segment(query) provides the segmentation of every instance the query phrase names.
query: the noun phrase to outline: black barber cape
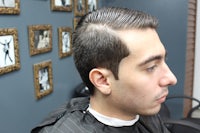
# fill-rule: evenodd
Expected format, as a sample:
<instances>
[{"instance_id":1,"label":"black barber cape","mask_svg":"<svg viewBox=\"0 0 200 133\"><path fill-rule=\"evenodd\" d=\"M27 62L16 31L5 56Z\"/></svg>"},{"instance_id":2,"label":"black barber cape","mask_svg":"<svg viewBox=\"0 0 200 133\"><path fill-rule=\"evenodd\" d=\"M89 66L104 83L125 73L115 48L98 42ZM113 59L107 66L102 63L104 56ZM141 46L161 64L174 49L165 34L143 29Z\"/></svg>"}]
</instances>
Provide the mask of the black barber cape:
<instances>
[{"instance_id":1,"label":"black barber cape","mask_svg":"<svg viewBox=\"0 0 200 133\"><path fill-rule=\"evenodd\" d=\"M87 111L87 109L89 105L89 98L87 97L84 97L80 98L75 98L65 104L61 107L55 111L49 114L49 116L39 125L33 129L32 129L31 133L170 133L164 125L159 116L158 115L150 116L140 116L139 120L133 125L132 126L116 127L112 127L104 124L98 121L91 113Z\"/></svg>"}]
</instances>

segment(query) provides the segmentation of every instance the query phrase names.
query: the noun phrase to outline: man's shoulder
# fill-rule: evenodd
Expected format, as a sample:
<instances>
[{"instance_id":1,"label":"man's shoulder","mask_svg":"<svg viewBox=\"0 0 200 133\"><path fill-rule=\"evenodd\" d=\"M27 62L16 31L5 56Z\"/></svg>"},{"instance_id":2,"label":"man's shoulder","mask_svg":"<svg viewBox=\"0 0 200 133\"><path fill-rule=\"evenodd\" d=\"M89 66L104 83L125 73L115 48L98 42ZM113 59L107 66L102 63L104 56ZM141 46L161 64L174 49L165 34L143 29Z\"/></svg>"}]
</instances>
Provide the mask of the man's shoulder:
<instances>
[{"instance_id":1,"label":"man's shoulder","mask_svg":"<svg viewBox=\"0 0 200 133\"><path fill-rule=\"evenodd\" d=\"M65 123L66 125L66 121L71 121L73 120L75 116L71 115L72 114L77 111L83 111L87 109L89 102L89 98L87 97L82 97L80 98L74 98L69 101L66 102L61 106L49 114L39 125L32 129L31 133L37 133L41 130L46 127L50 127L55 125L57 124L61 124L65 118Z\"/></svg>"}]
</instances>

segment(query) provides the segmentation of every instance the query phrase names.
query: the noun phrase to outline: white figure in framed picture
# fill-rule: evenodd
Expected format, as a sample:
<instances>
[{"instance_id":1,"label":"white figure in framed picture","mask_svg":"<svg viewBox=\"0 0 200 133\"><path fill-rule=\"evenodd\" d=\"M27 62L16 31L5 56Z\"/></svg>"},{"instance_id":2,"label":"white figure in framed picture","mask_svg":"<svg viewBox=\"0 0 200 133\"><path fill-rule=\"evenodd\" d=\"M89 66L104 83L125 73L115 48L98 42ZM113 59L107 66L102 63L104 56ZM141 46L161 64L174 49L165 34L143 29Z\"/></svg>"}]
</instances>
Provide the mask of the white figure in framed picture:
<instances>
[{"instance_id":1,"label":"white figure in framed picture","mask_svg":"<svg viewBox=\"0 0 200 133\"><path fill-rule=\"evenodd\" d=\"M39 72L39 78L40 92L42 92L49 89L50 87L48 75L48 68L46 67L47 68L40 69Z\"/></svg>"},{"instance_id":2,"label":"white figure in framed picture","mask_svg":"<svg viewBox=\"0 0 200 133\"><path fill-rule=\"evenodd\" d=\"M62 53L65 53L70 51L70 36L68 32L62 32Z\"/></svg>"},{"instance_id":3,"label":"white figure in framed picture","mask_svg":"<svg viewBox=\"0 0 200 133\"><path fill-rule=\"evenodd\" d=\"M96 0L88 0L88 12L91 12L97 9L97 5Z\"/></svg>"},{"instance_id":4,"label":"white figure in framed picture","mask_svg":"<svg viewBox=\"0 0 200 133\"><path fill-rule=\"evenodd\" d=\"M15 0L0 0L0 7L13 7L14 9L15 5Z\"/></svg>"},{"instance_id":5,"label":"white figure in framed picture","mask_svg":"<svg viewBox=\"0 0 200 133\"><path fill-rule=\"evenodd\" d=\"M71 0L55 0L55 5L58 6L70 6L71 4Z\"/></svg>"},{"instance_id":6,"label":"white figure in framed picture","mask_svg":"<svg viewBox=\"0 0 200 133\"><path fill-rule=\"evenodd\" d=\"M82 0L78 0L77 7L78 12L81 12L83 9L82 4Z\"/></svg>"},{"instance_id":7,"label":"white figure in framed picture","mask_svg":"<svg viewBox=\"0 0 200 133\"><path fill-rule=\"evenodd\" d=\"M15 64L14 47L13 40L13 36L9 35L5 36L1 36L0 39L0 46L2 50L0 52L0 67L3 67Z\"/></svg>"},{"instance_id":8,"label":"white figure in framed picture","mask_svg":"<svg viewBox=\"0 0 200 133\"><path fill-rule=\"evenodd\" d=\"M49 46L49 31L47 30L41 30L39 31L39 35L38 39L39 39L37 44L37 48L40 49L41 48L45 48Z\"/></svg>"}]
</instances>

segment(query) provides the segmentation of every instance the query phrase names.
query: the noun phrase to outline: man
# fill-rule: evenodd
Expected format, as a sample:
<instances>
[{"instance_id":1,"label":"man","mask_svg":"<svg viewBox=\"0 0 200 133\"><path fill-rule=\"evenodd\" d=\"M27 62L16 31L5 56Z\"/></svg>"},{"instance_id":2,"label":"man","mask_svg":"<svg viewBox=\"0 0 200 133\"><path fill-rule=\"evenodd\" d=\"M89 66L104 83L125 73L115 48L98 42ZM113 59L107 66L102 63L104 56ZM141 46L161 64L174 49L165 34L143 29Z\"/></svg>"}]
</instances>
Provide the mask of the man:
<instances>
[{"instance_id":1,"label":"man","mask_svg":"<svg viewBox=\"0 0 200 133\"><path fill-rule=\"evenodd\" d=\"M61 109L54 113L40 126L41 130L38 128L42 133L114 133L167 133L169 132L162 122L157 114L168 93L168 86L176 84L177 80L168 67L165 61L166 55L166 51L158 36L156 29L158 22L156 18L142 12L121 8L116 8L103 8L90 13L81 19L73 35L73 46L74 60L77 68L84 82L89 89L90 93L90 98L80 98L74 99ZM61 114L59 118L57 114Z\"/></svg>"}]
</instances>

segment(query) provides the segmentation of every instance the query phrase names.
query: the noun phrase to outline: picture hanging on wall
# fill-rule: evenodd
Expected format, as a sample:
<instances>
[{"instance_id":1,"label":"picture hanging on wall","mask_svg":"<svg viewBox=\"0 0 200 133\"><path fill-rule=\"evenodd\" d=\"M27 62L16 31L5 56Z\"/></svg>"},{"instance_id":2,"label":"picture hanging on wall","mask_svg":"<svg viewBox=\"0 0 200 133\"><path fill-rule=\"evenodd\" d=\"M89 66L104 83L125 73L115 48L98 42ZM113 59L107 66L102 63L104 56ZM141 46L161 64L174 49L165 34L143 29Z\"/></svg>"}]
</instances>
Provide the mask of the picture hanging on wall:
<instances>
[{"instance_id":1,"label":"picture hanging on wall","mask_svg":"<svg viewBox=\"0 0 200 133\"><path fill-rule=\"evenodd\" d=\"M20 12L20 0L0 0L0 14L19 14Z\"/></svg>"},{"instance_id":2,"label":"picture hanging on wall","mask_svg":"<svg viewBox=\"0 0 200 133\"><path fill-rule=\"evenodd\" d=\"M72 29L69 27L60 27L58 28L59 42L59 46L58 44L59 48L59 57L61 58L66 57L72 54Z\"/></svg>"},{"instance_id":3,"label":"picture hanging on wall","mask_svg":"<svg viewBox=\"0 0 200 133\"><path fill-rule=\"evenodd\" d=\"M72 0L51 0L51 10L56 11L62 11L71 12L72 10Z\"/></svg>"},{"instance_id":4,"label":"picture hanging on wall","mask_svg":"<svg viewBox=\"0 0 200 133\"><path fill-rule=\"evenodd\" d=\"M73 19L73 23L74 31L77 25L80 20L80 17L76 17Z\"/></svg>"},{"instance_id":5,"label":"picture hanging on wall","mask_svg":"<svg viewBox=\"0 0 200 133\"><path fill-rule=\"evenodd\" d=\"M89 12L91 12L97 9L98 7L98 1L96 0L86 0L86 10L87 14Z\"/></svg>"},{"instance_id":6,"label":"picture hanging on wall","mask_svg":"<svg viewBox=\"0 0 200 133\"><path fill-rule=\"evenodd\" d=\"M48 61L39 62L41 63L34 64L33 68L34 70L34 80L35 92L35 96L37 100L40 99L45 96L48 95L53 92L53 81L52 68L52 64L51 60L46 60Z\"/></svg>"},{"instance_id":7,"label":"picture hanging on wall","mask_svg":"<svg viewBox=\"0 0 200 133\"><path fill-rule=\"evenodd\" d=\"M20 69L20 60L19 56L18 41L18 34L17 29L13 28L9 28L7 29L0 29L0 75L16 70Z\"/></svg>"},{"instance_id":8,"label":"picture hanging on wall","mask_svg":"<svg viewBox=\"0 0 200 133\"><path fill-rule=\"evenodd\" d=\"M28 26L29 34L30 51L30 55L32 56L33 55L39 54L51 51L52 49L52 26L50 25L30 25L32 26Z\"/></svg>"},{"instance_id":9,"label":"picture hanging on wall","mask_svg":"<svg viewBox=\"0 0 200 133\"><path fill-rule=\"evenodd\" d=\"M74 16L83 16L84 15L86 10L85 7L86 3L85 0L74 0Z\"/></svg>"}]
</instances>

